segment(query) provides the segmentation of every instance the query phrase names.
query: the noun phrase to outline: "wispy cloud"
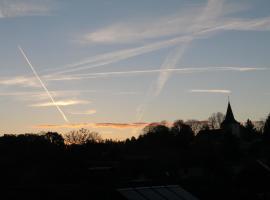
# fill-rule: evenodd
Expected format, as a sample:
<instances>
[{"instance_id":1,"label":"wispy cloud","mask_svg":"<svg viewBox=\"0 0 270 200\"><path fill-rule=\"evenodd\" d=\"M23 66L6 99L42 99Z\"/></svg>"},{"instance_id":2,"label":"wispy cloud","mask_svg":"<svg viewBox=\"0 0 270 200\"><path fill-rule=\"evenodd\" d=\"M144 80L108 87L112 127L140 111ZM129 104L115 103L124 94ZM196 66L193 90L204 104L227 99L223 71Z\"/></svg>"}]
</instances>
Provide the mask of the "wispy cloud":
<instances>
[{"instance_id":1,"label":"wispy cloud","mask_svg":"<svg viewBox=\"0 0 270 200\"><path fill-rule=\"evenodd\" d=\"M195 73L212 72L219 71L252 72L258 71L269 70L269 68L263 67L187 67L183 68L173 68L163 69L141 70L120 71L112 72L89 73L69 75L48 76L46 75L41 77L48 83L51 81L67 81L89 79L95 78L114 77L134 75L153 74L163 72L168 72L178 74ZM38 82L35 78L28 76L16 76L12 77L0 77L0 85L4 85L9 87L12 86L20 87L41 88L40 84ZM115 95L126 95L124 94L132 95L139 94L138 92L130 91L108 91L86 90L52 90L51 93L54 97L60 97L79 96L88 93L103 93ZM44 100L49 98L45 92L37 91L31 91L25 92L17 91L13 92L9 90L8 92L0 92L0 96L18 96L26 100L27 98L32 101L37 100Z\"/></svg>"},{"instance_id":2,"label":"wispy cloud","mask_svg":"<svg viewBox=\"0 0 270 200\"><path fill-rule=\"evenodd\" d=\"M41 87L37 80L36 79L32 77L20 76L16 76L14 77L4 77L0 78L0 85L12 86L29 87Z\"/></svg>"},{"instance_id":3,"label":"wispy cloud","mask_svg":"<svg viewBox=\"0 0 270 200\"><path fill-rule=\"evenodd\" d=\"M224 4L224 0L217 1L215 0L208 0L207 4L202 10L198 17L193 18L191 25L187 26L190 32L188 33L189 39L186 43L182 44L175 50L170 54L167 57L163 63L161 67L161 69L175 68L176 66L181 60L184 54L193 40L196 39L196 34L200 33L202 32L204 28L208 29L209 25L213 25L211 24L216 21L220 16L224 15L223 10ZM160 94L164 87L172 72L168 71L169 72L161 72L157 80L156 85L154 89L155 90L153 95L157 96Z\"/></svg>"},{"instance_id":4,"label":"wispy cloud","mask_svg":"<svg viewBox=\"0 0 270 200\"><path fill-rule=\"evenodd\" d=\"M134 128L142 128L149 124L149 123L140 122L138 123L96 123L95 122L94 127L99 128L110 128L119 129Z\"/></svg>"},{"instance_id":5,"label":"wispy cloud","mask_svg":"<svg viewBox=\"0 0 270 200\"><path fill-rule=\"evenodd\" d=\"M0 1L0 18L9 18L13 17L30 16L42 15L46 15L50 14L51 10L50 1L48 0L4 0Z\"/></svg>"},{"instance_id":6,"label":"wispy cloud","mask_svg":"<svg viewBox=\"0 0 270 200\"><path fill-rule=\"evenodd\" d=\"M231 90L221 89L193 89L188 91L191 93L208 93L223 94L230 94L231 92Z\"/></svg>"},{"instance_id":7,"label":"wispy cloud","mask_svg":"<svg viewBox=\"0 0 270 200\"><path fill-rule=\"evenodd\" d=\"M50 70L50 71L54 72L50 75L55 75L69 73L83 70L95 68L117 62L143 54L147 53L171 46L188 41L190 38L187 36L176 37L172 39L157 42L138 47L121 50L103 54L84 59L78 62L64 66L64 67L57 68Z\"/></svg>"},{"instance_id":8,"label":"wispy cloud","mask_svg":"<svg viewBox=\"0 0 270 200\"><path fill-rule=\"evenodd\" d=\"M218 1L212 0L208 0L207 5L203 8L201 13L198 17L196 16L191 22L188 28L191 32L186 34L189 36L189 39L178 47L168 55L161 66L161 69L176 68L176 66L181 60L184 54L189 46L196 37L197 34L202 32L204 28L207 28L211 24L221 15L223 6L223 0ZM137 120L141 120L143 117L146 108L150 101L156 97L161 93L166 83L170 77L172 72L170 71L160 72L160 73L156 82L150 86L149 91L146 98L142 104L138 106L137 111Z\"/></svg>"},{"instance_id":9,"label":"wispy cloud","mask_svg":"<svg viewBox=\"0 0 270 200\"><path fill-rule=\"evenodd\" d=\"M248 31L246 30L262 31L266 30L269 31L270 19L269 17L265 18L255 19L251 20L235 19L224 19L223 16L227 13L224 10L224 1L208 0L207 6L203 10L202 14L198 18L193 21L188 29L191 32L184 36L189 36L189 41L179 44L181 46L175 50L175 51L168 55L161 67L161 69L171 68L175 68L177 63L181 61L182 57L186 50L193 40L200 38L206 38L217 32L227 30L231 30ZM147 105L154 97L159 95L163 89L172 72L173 71L164 71L166 72L161 72L156 82L150 86L150 88L145 100L142 104L138 106L137 111L137 120L141 120L145 111ZM251 71L255 69L246 67L248 68L241 68L243 69L235 68L224 68L221 70L228 70ZM223 93L227 93L231 91L219 90L214 90L210 91L202 90L199 92Z\"/></svg>"},{"instance_id":10,"label":"wispy cloud","mask_svg":"<svg viewBox=\"0 0 270 200\"><path fill-rule=\"evenodd\" d=\"M68 112L73 115L92 115L96 113L97 113L97 111L93 109L90 110L82 111L77 112L79 111L76 111Z\"/></svg>"},{"instance_id":11,"label":"wispy cloud","mask_svg":"<svg viewBox=\"0 0 270 200\"><path fill-rule=\"evenodd\" d=\"M235 3L228 3L228 1L225 5L223 0L218 1L210 0L206 8L203 4L199 4L191 6L184 6L175 14L170 15L157 18L153 21L153 17L150 19L144 18L143 21L141 19L129 21L116 22L116 23L89 33L83 34L80 39L81 43L102 43L106 44L115 43L134 43L140 41L144 41L148 39L154 39L171 36L180 35L187 35L193 33L197 30L201 30L205 28L217 25L217 15L224 18L227 14L236 12L250 8L248 6ZM193 13L203 13L199 18ZM204 22L201 24L196 22Z\"/></svg>"},{"instance_id":12,"label":"wispy cloud","mask_svg":"<svg viewBox=\"0 0 270 200\"><path fill-rule=\"evenodd\" d=\"M100 122L98 123L78 123L58 124L44 124L36 125L35 128L44 129L60 129L65 128L69 129L78 128L100 128L105 129L103 128L114 129L134 129L136 130L141 129L147 126L152 126L163 125L170 126L173 124L169 122L151 122L153 123L143 122L126 123L108 122Z\"/></svg>"},{"instance_id":13,"label":"wispy cloud","mask_svg":"<svg viewBox=\"0 0 270 200\"><path fill-rule=\"evenodd\" d=\"M246 72L268 70L268 68L256 67L196 67L174 68L166 68L164 67L160 69L142 70L118 71L110 72L86 73L82 74L64 75L47 75L43 77L48 81L61 81L78 80L87 79L100 78L117 76L134 75L148 74L157 73L176 73L180 74L187 73L210 72L219 71L227 71ZM160 91L163 87L164 76L161 76L159 82L158 81L159 85L158 87ZM171 62L175 62L175 60L170 60L170 56L166 59ZM172 66L172 65L165 63L164 65L168 66Z\"/></svg>"},{"instance_id":14,"label":"wispy cloud","mask_svg":"<svg viewBox=\"0 0 270 200\"><path fill-rule=\"evenodd\" d=\"M89 104L90 102L91 101L79 100L65 100L61 101L55 101L54 103L52 102L47 102L30 105L33 107L48 107L57 105L58 106L67 106L76 105Z\"/></svg>"},{"instance_id":15,"label":"wispy cloud","mask_svg":"<svg viewBox=\"0 0 270 200\"><path fill-rule=\"evenodd\" d=\"M121 129L125 129L138 128L142 128L150 124L148 123L143 122L133 123L114 123L107 122L103 123L82 123L64 124L56 125L58 124L46 124L34 126L37 128L46 129L50 129L69 128L80 128L84 127L97 128L102 128Z\"/></svg>"},{"instance_id":16,"label":"wispy cloud","mask_svg":"<svg viewBox=\"0 0 270 200\"><path fill-rule=\"evenodd\" d=\"M201 38L207 38L212 35L222 31L236 30L241 31L270 31L270 17L250 19L234 18L225 17L230 12L237 12L239 7L245 8L245 6L236 5L237 9L234 9L234 5L223 4L223 1L209 0L206 7L196 8L197 12L184 12L184 14L165 17L159 20L156 18L154 22L149 20L145 25L135 25L129 22L128 25L119 25L119 23L104 28L95 32L89 33L87 37L89 41L105 42L136 41L152 37L151 39L159 37L159 41L154 42L138 47L120 50L87 58L75 63L70 64L62 67L51 70L58 74L70 73L72 72L94 68L107 65L113 63L164 48L172 46L182 45L194 39ZM171 35L171 39L165 39L159 36L167 36L167 34ZM203 13L198 17L194 16L193 13ZM121 29L127 30L122 32ZM167 28L159 28L165 26ZM130 28L131 25L134 28Z\"/></svg>"},{"instance_id":17,"label":"wispy cloud","mask_svg":"<svg viewBox=\"0 0 270 200\"><path fill-rule=\"evenodd\" d=\"M76 99L85 98L85 96L94 93L98 94L119 95L137 95L141 94L141 93L133 91L121 91L101 90L52 90L54 91L50 91L53 96L62 99L67 99L71 96ZM23 101L32 102L29 104L34 104L32 103L38 104L42 101L46 101L48 100L48 96L45 92L39 91L12 91L12 90L8 88L8 91L0 91L0 96L4 96L13 98L17 101Z\"/></svg>"},{"instance_id":18,"label":"wispy cloud","mask_svg":"<svg viewBox=\"0 0 270 200\"><path fill-rule=\"evenodd\" d=\"M154 21L151 19L144 18L143 23L141 20L124 22L119 22L89 33L84 34L81 38L81 43L106 43L104 44L113 43L132 43L149 39L153 39L161 37L169 36L177 34L182 34L187 33L189 24L195 17L193 13L197 13L200 12L201 7L197 6L187 7L187 10L182 10L177 13L181 13L180 14L162 17Z\"/></svg>"}]
</instances>

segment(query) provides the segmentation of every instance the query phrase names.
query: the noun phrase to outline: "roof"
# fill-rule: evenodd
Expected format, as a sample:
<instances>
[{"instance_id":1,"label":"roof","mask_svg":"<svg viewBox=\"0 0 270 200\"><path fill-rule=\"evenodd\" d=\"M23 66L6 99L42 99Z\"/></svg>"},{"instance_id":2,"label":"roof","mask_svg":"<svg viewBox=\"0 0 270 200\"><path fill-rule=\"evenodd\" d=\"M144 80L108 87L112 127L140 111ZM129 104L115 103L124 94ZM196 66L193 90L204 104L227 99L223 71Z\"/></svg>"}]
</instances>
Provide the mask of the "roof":
<instances>
[{"instance_id":1,"label":"roof","mask_svg":"<svg viewBox=\"0 0 270 200\"><path fill-rule=\"evenodd\" d=\"M119 189L117 190L125 199L130 200L168 200L166 199L175 200L184 200L182 199L189 200L198 200L198 199L188 192L177 185L171 185L167 186L159 186L145 187L125 188Z\"/></svg>"},{"instance_id":2,"label":"roof","mask_svg":"<svg viewBox=\"0 0 270 200\"><path fill-rule=\"evenodd\" d=\"M240 123L236 121L234 117L233 112L229 101L228 104L226 115L224 121L223 120L222 125L229 124L238 123Z\"/></svg>"}]
</instances>

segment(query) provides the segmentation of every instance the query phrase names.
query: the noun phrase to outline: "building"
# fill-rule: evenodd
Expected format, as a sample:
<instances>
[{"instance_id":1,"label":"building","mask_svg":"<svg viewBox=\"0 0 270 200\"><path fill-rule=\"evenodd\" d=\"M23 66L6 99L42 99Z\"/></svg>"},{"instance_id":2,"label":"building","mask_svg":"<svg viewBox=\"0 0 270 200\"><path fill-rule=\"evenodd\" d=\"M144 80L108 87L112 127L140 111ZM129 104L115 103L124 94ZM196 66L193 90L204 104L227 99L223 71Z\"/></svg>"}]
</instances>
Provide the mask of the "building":
<instances>
[{"instance_id":1,"label":"building","mask_svg":"<svg viewBox=\"0 0 270 200\"><path fill-rule=\"evenodd\" d=\"M157 186L128 188L122 188L117 190L121 195L121 197L119 197L119 200L123 199L124 200L197 200L199 199L189 192L177 185L168 185L166 186Z\"/></svg>"},{"instance_id":2,"label":"building","mask_svg":"<svg viewBox=\"0 0 270 200\"><path fill-rule=\"evenodd\" d=\"M228 105L226 115L222 123L221 124L221 129L225 130L228 133L230 133L238 137L240 137L240 124L239 122L235 120L234 115L230 104L230 100L228 103Z\"/></svg>"}]
</instances>

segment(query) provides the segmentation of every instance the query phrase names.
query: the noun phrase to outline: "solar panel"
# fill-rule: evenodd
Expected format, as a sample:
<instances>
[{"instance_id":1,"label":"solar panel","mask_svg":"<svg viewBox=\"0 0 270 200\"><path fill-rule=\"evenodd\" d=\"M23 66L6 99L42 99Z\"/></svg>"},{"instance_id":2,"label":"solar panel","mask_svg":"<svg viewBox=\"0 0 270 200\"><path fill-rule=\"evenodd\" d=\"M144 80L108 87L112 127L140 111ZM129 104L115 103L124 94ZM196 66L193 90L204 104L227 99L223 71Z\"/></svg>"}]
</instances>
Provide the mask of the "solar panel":
<instances>
[{"instance_id":1,"label":"solar panel","mask_svg":"<svg viewBox=\"0 0 270 200\"><path fill-rule=\"evenodd\" d=\"M145 199L152 200L166 200L166 198L163 198L160 194L156 192L150 187L147 187L143 188L136 188L136 191L140 193L143 196L147 198Z\"/></svg>"},{"instance_id":2,"label":"solar panel","mask_svg":"<svg viewBox=\"0 0 270 200\"><path fill-rule=\"evenodd\" d=\"M191 194L180 187L176 185L174 186L167 186L167 188L171 191L172 191L180 197L181 197L185 200L198 200L197 198L192 195Z\"/></svg>"},{"instance_id":3,"label":"solar panel","mask_svg":"<svg viewBox=\"0 0 270 200\"><path fill-rule=\"evenodd\" d=\"M172 185L170 186L162 186L146 187L128 188L122 189L118 189L118 191L124 197L128 200L199 200L191 194L180 187L176 185Z\"/></svg>"},{"instance_id":4,"label":"solar panel","mask_svg":"<svg viewBox=\"0 0 270 200\"><path fill-rule=\"evenodd\" d=\"M172 200L183 200L185 199L181 198L178 196L173 192L167 189L167 187L163 186L161 187L153 187L154 192L155 191L167 199Z\"/></svg>"},{"instance_id":5,"label":"solar panel","mask_svg":"<svg viewBox=\"0 0 270 200\"><path fill-rule=\"evenodd\" d=\"M131 188L129 189L118 189L118 190L120 193L121 194L127 199L130 200L147 200L142 196L138 193L138 192Z\"/></svg>"}]
</instances>

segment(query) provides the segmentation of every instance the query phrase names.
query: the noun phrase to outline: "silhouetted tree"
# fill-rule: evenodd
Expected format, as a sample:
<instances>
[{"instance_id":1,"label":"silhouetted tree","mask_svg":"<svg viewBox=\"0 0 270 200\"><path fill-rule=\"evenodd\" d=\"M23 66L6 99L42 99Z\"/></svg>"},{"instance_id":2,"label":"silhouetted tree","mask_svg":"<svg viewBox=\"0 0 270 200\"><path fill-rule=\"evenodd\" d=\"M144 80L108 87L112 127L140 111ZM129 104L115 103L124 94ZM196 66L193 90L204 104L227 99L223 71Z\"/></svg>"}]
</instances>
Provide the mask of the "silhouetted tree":
<instances>
[{"instance_id":1,"label":"silhouetted tree","mask_svg":"<svg viewBox=\"0 0 270 200\"><path fill-rule=\"evenodd\" d=\"M194 133L198 133L202 128L204 124L201 122L197 120L191 119L193 120L189 120L185 122L185 123L191 127Z\"/></svg>"},{"instance_id":2,"label":"silhouetted tree","mask_svg":"<svg viewBox=\"0 0 270 200\"><path fill-rule=\"evenodd\" d=\"M223 113L219 112L215 113L213 113L208 119L209 125L211 129L219 129L221 124L224 119L224 117L225 117Z\"/></svg>"},{"instance_id":3,"label":"silhouetted tree","mask_svg":"<svg viewBox=\"0 0 270 200\"><path fill-rule=\"evenodd\" d=\"M210 130L210 128L208 124L203 124L201 129L202 131L206 131Z\"/></svg>"},{"instance_id":4,"label":"silhouetted tree","mask_svg":"<svg viewBox=\"0 0 270 200\"><path fill-rule=\"evenodd\" d=\"M63 146L64 144L64 138L61 136L63 135L61 135L56 132L48 132L44 134L44 138L52 144L60 146Z\"/></svg>"},{"instance_id":5,"label":"silhouetted tree","mask_svg":"<svg viewBox=\"0 0 270 200\"><path fill-rule=\"evenodd\" d=\"M266 120L264 125L263 132L264 139L267 139L265 140L270 141L270 114L269 114Z\"/></svg>"},{"instance_id":6,"label":"silhouetted tree","mask_svg":"<svg viewBox=\"0 0 270 200\"><path fill-rule=\"evenodd\" d=\"M147 148L151 147L152 148L157 147L159 148L163 146L167 146L169 145L170 137L170 131L168 127L159 123L152 123L144 128L143 130L143 134L140 135L138 139L139 143L144 145Z\"/></svg>"},{"instance_id":7,"label":"silhouetted tree","mask_svg":"<svg viewBox=\"0 0 270 200\"><path fill-rule=\"evenodd\" d=\"M90 131L90 130L82 128L83 129L75 130L71 131L64 135L64 139L67 144L85 144L89 142L101 142L102 140L101 135L100 137L99 133Z\"/></svg>"},{"instance_id":8,"label":"silhouetted tree","mask_svg":"<svg viewBox=\"0 0 270 200\"><path fill-rule=\"evenodd\" d=\"M193 139L194 137L194 133L189 125L185 124L182 120L178 120L174 122L172 128L171 126L171 131L177 138L177 139L181 144L182 145L186 145L190 143Z\"/></svg>"},{"instance_id":9,"label":"silhouetted tree","mask_svg":"<svg viewBox=\"0 0 270 200\"><path fill-rule=\"evenodd\" d=\"M258 132L255 127L251 120L248 119L242 132L242 137L241 135L242 139L243 139L247 141L251 141L257 138L258 136Z\"/></svg>"}]
</instances>

